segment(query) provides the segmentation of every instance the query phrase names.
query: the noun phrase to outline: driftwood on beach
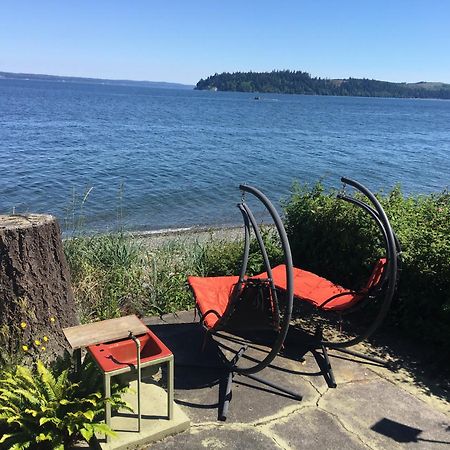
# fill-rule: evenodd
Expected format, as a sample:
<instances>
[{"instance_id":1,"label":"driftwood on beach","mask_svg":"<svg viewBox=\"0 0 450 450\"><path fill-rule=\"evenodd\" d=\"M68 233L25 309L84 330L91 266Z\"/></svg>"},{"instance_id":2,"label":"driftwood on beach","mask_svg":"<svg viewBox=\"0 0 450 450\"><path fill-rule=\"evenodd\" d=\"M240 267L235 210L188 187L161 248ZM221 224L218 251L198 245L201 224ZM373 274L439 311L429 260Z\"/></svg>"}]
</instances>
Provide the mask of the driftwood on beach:
<instances>
[{"instance_id":1,"label":"driftwood on beach","mask_svg":"<svg viewBox=\"0 0 450 450\"><path fill-rule=\"evenodd\" d=\"M0 325L4 338L7 333L11 346L20 341L26 348L39 350L51 357L61 353L67 345L61 328L77 324L77 319L69 272L62 245L60 229L56 219L49 215L29 214L31 215L0 215Z\"/></svg>"}]
</instances>

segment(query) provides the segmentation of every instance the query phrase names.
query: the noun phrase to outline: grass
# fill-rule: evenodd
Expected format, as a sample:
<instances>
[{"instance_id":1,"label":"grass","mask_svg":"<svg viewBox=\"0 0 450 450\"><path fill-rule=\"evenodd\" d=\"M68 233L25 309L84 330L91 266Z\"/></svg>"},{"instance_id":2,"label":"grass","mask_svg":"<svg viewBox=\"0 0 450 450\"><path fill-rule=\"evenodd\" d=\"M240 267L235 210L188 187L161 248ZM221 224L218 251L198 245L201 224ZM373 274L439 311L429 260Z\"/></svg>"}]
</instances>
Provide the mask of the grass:
<instances>
[{"instance_id":1,"label":"grass","mask_svg":"<svg viewBox=\"0 0 450 450\"><path fill-rule=\"evenodd\" d=\"M64 246L66 256L71 272L74 295L82 323L110 318L132 313L140 315L159 315L193 307L193 300L186 281L188 275L206 275L209 271L208 256L211 251L214 273L226 270L218 261L220 243L209 242L200 244L196 242L187 243L180 239L171 239L156 248L149 248L142 243L123 232L86 237L76 237L65 241ZM224 247L237 248L238 242L223 243Z\"/></svg>"},{"instance_id":2,"label":"grass","mask_svg":"<svg viewBox=\"0 0 450 450\"><path fill-rule=\"evenodd\" d=\"M134 313L140 316L149 315L160 315L190 308L195 304L187 283L187 275L208 276L233 275L239 272L242 256L243 244L241 239L228 240L210 239L202 242L189 240L178 237L171 238L159 246L149 247L142 241L134 238L125 232L90 236L78 236L64 241L64 249L71 273L73 289L81 323L117 317L126 314ZM248 269L249 273L256 273L263 270L263 262L256 242L252 241ZM269 254L277 264L281 255L271 228L263 232Z\"/></svg>"},{"instance_id":3,"label":"grass","mask_svg":"<svg viewBox=\"0 0 450 450\"><path fill-rule=\"evenodd\" d=\"M76 237L65 241L64 248L71 272L74 294L81 322L87 322L117 317L126 313L147 314L154 315L190 307L191 300L188 292L184 285L183 274L196 268L196 251L183 255L176 243L169 243L157 249L150 250L124 233L118 233L84 237Z\"/></svg>"}]
</instances>

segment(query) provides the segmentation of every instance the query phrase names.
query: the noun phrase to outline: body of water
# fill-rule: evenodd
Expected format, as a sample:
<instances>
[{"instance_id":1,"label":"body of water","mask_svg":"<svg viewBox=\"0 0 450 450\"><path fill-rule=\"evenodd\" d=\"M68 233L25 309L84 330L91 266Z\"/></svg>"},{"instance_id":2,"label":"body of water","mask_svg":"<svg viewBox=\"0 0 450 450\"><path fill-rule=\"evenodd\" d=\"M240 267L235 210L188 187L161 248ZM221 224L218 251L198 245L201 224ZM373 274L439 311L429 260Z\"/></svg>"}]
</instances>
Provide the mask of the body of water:
<instances>
[{"instance_id":1,"label":"body of water","mask_svg":"<svg viewBox=\"0 0 450 450\"><path fill-rule=\"evenodd\" d=\"M86 229L103 231L121 225L131 230L150 230L207 225L239 224L241 216L235 205L241 197L237 188L240 183L254 184L275 201L287 196L293 180L312 183L323 177L325 184L339 187L340 176L355 178L374 190L388 190L399 182L406 193L440 192L450 184L450 101L259 94L229 93L19 80L0 80L0 214L38 212L55 214L63 223L72 221L74 211L79 214L83 197L89 192L82 208Z\"/></svg>"}]
</instances>

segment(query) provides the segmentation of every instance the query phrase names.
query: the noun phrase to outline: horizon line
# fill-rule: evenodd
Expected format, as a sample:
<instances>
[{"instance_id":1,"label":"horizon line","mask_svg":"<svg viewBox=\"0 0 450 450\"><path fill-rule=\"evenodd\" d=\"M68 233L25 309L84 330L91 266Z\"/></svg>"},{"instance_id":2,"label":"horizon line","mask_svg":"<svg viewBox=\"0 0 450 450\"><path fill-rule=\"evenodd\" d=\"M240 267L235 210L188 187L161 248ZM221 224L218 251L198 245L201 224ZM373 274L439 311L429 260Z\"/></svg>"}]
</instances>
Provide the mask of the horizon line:
<instances>
[{"instance_id":1,"label":"horizon line","mask_svg":"<svg viewBox=\"0 0 450 450\"><path fill-rule=\"evenodd\" d=\"M85 80L91 80L113 82L120 82L143 83L148 83L169 84L193 87L196 85L194 84L177 82L167 81L156 81L139 79L139 80L123 78L108 78L89 76L65 75L60 75L44 73L20 72L12 72L4 70L0 70L0 79L2 74L18 75L23 76L37 76L46 77L63 78L67 78Z\"/></svg>"},{"instance_id":2,"label":"horizon line","mask_svg":"<svg viewBox=\"0 0 450 450\"><path fill-rule=\"evenodd\" d=\"M188 87L195 87L197 83L192 84L188 83L172 81L157 81L140 79L118 78L107 78L91 76L61 75L43 73L21 72L12 72L4 70L0 70L0 78L2 78L1 74L24 76L63 78L69 78L79 80L87 80L111 82L136 83L144 83L159 84L176 85ZM346 78L332 78L319 76L315 75L314 77L308 72L306 72L311 78L320 78L335 81L342 81L352 79L365 79L373 81L379 81L396 84L416 84L425 83L442 84L446 85L450 83L439 81L427 81L423 80L417 81L390 81L364 77L360 78L349 76ZM296 72L296 71L305 72L303 70L285 69L273 69L270 71L244 71L222 72L222 74L227 73L265 73L289 71ZM220 74L216 72L212 74L205 77L207 78Z\"/></svg>"}]
</instances>

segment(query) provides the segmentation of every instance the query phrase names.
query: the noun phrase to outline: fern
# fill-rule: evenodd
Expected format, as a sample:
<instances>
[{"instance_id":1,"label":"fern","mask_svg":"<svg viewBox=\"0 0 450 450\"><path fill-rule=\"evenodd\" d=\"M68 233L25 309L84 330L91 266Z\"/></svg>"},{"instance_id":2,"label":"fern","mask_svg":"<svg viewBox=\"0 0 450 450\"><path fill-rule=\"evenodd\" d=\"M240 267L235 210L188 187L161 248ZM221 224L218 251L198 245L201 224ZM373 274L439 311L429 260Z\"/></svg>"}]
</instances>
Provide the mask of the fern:
<instances>
[{"instance_id":1,"label":"fern","mask_svg":"<svg viewBox=\"0 0 450 450\"><path fill-rule=\"evenodd\" d=\"M7 448L13 450L32 449L53 450L64 449L81 437L89 441L96 432L112 436L116 434L102 421L104 414L105 400L100 392L102 381L92 362L86 360L83 366L81 380L76 383L74 373L68 366L70 359L59 370L51 371L39 360L33 370L19 365L2 372L0 382L0 449ZM114 410L123 407L131 409L120 397L126 388L113 384L112 395L109 401Z\"/></svg>"},{"instance_id":2,"label":"fern","mask_svg":"<svg viewBox=\"0 0 450 450\"><path fill-rule=\"evenodd\" d=\"M54 377L50 372L44 365L42 361L38 360L36 366L38 374L42 383L42 390L45 396L48 401L55 401L56 399L55 391L56 381Z\"/></svg>"}]
</instances>

